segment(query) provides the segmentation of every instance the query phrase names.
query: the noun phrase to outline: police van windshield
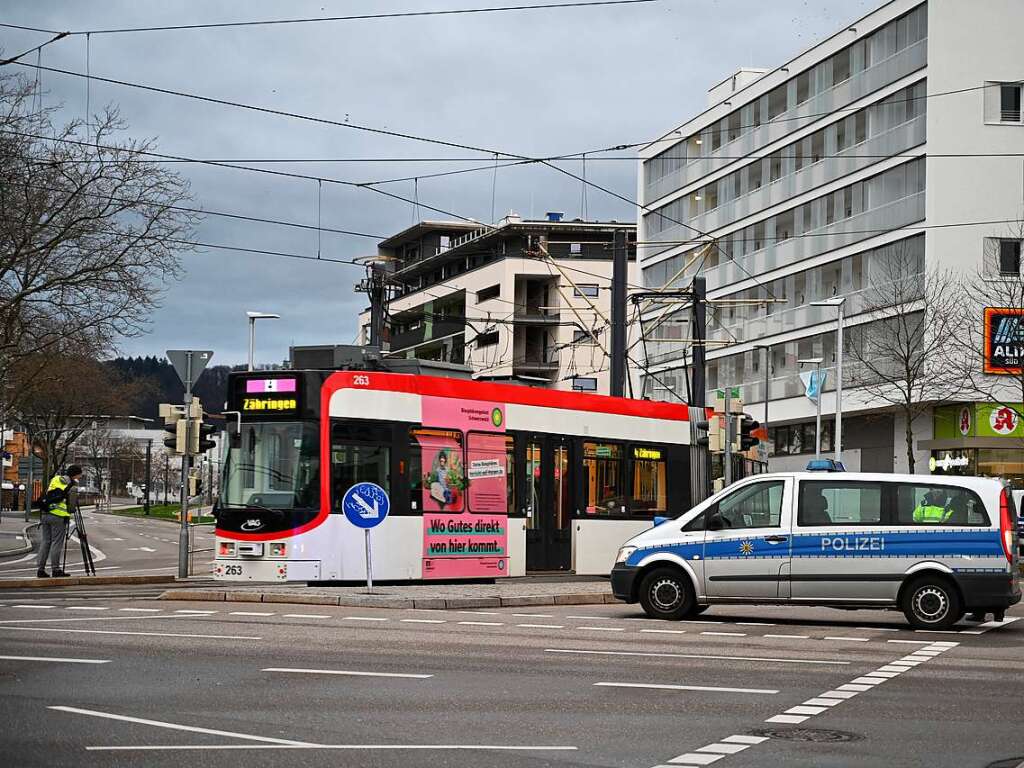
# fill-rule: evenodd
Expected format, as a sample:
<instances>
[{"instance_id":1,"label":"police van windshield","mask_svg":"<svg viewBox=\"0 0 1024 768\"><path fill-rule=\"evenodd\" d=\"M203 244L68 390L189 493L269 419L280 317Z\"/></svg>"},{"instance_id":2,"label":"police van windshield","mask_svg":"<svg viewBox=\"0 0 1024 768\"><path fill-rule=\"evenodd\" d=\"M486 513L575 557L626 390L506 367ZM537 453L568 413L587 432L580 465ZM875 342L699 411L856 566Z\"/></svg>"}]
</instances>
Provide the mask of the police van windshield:
<instances>
[{"instance_id":1,"label":"police van windshield","mask_svg":"<svg viewBox=\"0 0 1024 768\"><path fill-rule=\"evenodd\" d=\"M274 509L312 508L318 504L319 466L318 433L315 424L300 422L270 422L266 423L242 423L240 445L231 447L227 455L221 488L220 504L226 507L260 507Z\"/></svg>"}]
</instances>

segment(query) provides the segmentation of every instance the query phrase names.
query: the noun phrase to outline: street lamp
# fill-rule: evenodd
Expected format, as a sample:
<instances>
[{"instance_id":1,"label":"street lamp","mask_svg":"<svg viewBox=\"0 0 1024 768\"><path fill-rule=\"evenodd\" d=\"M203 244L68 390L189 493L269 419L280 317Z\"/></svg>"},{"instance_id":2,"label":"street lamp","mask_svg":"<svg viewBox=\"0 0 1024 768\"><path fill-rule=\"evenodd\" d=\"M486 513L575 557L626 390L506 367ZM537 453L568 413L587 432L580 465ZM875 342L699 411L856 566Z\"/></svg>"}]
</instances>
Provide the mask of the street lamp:
<instances>
[{"instance_id":1,"label":"street lamp","mask_svg":"<svg viewBox=\"0 0 1024 768\"><path fill-rule=\"evenodd\" d=\"M844 321L844 305L847 297L834 297L829 299L811 302L811 306L834 307L837 311L836 365L836 393L834 443L835 462L842 462L842 397L843 375L843 343Z\"/></svg>"},{"instance_id":2,"label":"street lamp","mask_svg":"<svg viewBox=\"0 0 1024 768\"><path fill-rule=\"evenodd\" d=\"M249 321L249 337L248 370L250 372L254 370L254 356L255 326L256 320L261 319L279 319L281 316L277 314L254 311L247 311L246 315Z\"/></svg>"},{"instance_id":3,"label":"street lamp","mask_svg":"<svg viewBox=\"0 0 1024 768\"><path fill-rule=\"evenodd\" d=\"M815 459L820 460L821 434L821 402L822 398L821 365L823 358L819 357L797 360L801 366L806 365L815 365L815 388L817 392L816 403L817 408L816 415L815 448Z\"/></svg>"}]
</instances>

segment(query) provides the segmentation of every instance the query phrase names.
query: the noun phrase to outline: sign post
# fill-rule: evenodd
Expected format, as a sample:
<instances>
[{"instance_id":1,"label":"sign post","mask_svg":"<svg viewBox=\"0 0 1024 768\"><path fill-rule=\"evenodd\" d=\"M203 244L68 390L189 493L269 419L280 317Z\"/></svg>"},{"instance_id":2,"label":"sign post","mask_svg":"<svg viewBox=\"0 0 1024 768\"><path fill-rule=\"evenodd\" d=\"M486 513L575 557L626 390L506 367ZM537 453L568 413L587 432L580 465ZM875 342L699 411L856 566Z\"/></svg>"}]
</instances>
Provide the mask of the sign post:
<instances>
[{"instance_id":1,"label":"sign post","mask_svg":"<svg viewBox=\"0 0 1024 768\"><path fill-rule=\"evenodd\" d=\"M204 370L213 354L211 350L167 350L167 355L185 388L184 400L185 442L182 458L181 487L181 506L179 535L178 578L187 578L189 573L188 492L188 471L190 462L192 418L193 413L192 402L192 386Z\"/></svg>"},{"instance_id":2,"label":"sign post","mask_svg":"<svg viewBox=\"0 0 1024 768\"><path fill-rule=\"evenodd\" d=\"M389 513L390 504L387 492L377 484L370 482L360 482L350 487L343 496L342 504L345 517L355 526L365 530L367 590L372 595L372 574L371 529L382 523Z\"/></svg>"}]
</instances>

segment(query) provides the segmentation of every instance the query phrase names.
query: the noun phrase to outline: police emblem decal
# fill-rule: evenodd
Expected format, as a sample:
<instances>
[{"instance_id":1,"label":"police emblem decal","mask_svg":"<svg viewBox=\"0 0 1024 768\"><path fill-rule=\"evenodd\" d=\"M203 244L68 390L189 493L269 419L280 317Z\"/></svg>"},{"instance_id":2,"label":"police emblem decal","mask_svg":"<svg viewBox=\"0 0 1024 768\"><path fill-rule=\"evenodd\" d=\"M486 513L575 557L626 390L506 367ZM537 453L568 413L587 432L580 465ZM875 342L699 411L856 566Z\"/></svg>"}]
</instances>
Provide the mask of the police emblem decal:
<instances>
[{"instance_id":1,"label":"police emblem decal","mask_svg":"<svg viewBox=\"0 0 1024 768\"><path fill-rule=\"evenodd\" d=\"M745 540L740 543L740 553L745 556L753 553L754 546L752 542L748 540Z\"/></svg>"}]
</instances>

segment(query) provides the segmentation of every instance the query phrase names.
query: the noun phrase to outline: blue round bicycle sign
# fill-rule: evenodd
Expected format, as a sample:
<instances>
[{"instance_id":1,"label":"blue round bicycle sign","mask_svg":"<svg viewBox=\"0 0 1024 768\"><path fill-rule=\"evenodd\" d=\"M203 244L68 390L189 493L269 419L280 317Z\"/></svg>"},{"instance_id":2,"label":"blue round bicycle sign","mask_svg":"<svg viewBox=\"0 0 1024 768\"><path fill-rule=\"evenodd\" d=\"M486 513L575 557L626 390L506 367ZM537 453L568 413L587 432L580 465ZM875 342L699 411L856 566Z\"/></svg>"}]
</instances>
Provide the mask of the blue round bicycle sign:
<instances>
[{"instance_id":1,"label":"blue round bicycle sign","mask_svg":"<svg viewBox=\"0 0 1024 768\"><path fill-rule=\"evenodd\" d=\"M389 498L386 491L377 484L370 482L361 482L350 487L343 496L342 504L344 513L350 522L360 528L369 529L378 525L388 516L390 505Z\"/></svg>"}]
</instances>

